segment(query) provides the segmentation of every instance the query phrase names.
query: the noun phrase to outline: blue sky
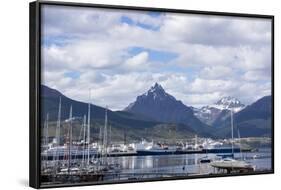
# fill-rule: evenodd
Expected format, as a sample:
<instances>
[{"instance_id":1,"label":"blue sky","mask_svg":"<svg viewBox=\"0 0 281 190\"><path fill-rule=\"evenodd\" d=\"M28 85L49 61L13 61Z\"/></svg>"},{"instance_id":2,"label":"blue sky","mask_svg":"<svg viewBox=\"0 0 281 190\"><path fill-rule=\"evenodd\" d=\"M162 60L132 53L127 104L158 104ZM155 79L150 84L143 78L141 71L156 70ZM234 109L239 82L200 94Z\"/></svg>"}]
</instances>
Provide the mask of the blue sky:
<instances>
[{"instance_id":1,"label":"blue sky","mask_svg":"<svg viewBox=\"0 0 281 190\"><path fill-rule=\"evenodd\" d=\"M79 79L80 75L81 75L79 71L68 71L70 72L66 72L64 73L64 77L68 77L74 79Z\"/></svg>"},{"instance_id":2,"label":"blue sky","mask_svg":"<svg viewBox=\"0 0 281 190\"><path fill-rule=\"evenodd\" d=\"M131 47L128 51L128 53L132 56L136 55L144 51L148 52L149 54L149 60L163 63L164 64L171 61L176 58L177 58L178 55L176 53L165 51L161 51L150 49L149 49L142 47Z\"/></svg>"},{"instance_id":3,"label":"blue sky","mask_svg":"<svg viewBox=\"0 0 281 190\"><path fill-rule=\"evenodd\" d=\"M129 25L138 27L149 30L155 30L155 31L159 30L160 27L159 26L155 26L153 25L140 22L134 22L130 17L126 16L122 16L121 19L121 23L125 23ZM152 17L157 17L155 18L159 17L159 15L150 13L146 14Z\"/></svg>"},{"instance_id":4,"label":"blue sky","mask_svg":"<svg viewBox=\"0 0 281 190\"><path fill-rule=\"evenodd\" d=\"M165 90L176 98L183 101L186 105L198 107L211 104L224 96L232 96L236 97L246 104L252 103L259 98L270 93L271 89L270 70L271 51L270 47L271 39L271 25L268 19L251 19L217 16L187 15L183 14L134 11L122 11L77 7L60 7L45 5L43 9L43 30L42 41L43 83L60 91L71 98L83 101L88 101L88 88L93 88L92 102L101 106L108 105L110 109L117 110L123 109L139 95L145 92L156 82L162 85Z\"/></svg>"}]
</instances>

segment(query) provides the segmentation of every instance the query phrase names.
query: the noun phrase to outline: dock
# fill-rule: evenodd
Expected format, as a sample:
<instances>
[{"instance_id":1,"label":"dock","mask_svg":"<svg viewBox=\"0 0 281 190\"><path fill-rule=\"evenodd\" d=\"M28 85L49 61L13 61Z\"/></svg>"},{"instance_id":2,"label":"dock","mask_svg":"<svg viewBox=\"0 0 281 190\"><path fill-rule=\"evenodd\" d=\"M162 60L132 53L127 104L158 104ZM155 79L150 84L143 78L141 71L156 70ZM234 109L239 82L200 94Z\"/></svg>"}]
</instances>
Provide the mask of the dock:
<instances>
[{"instance_id":1,"label":"dock","mask_svg":"<svg viewBox=\"0 0 281 190\"><path fill-rule=\"evenodd\" d=\"M211 149L191 150L178 150L171 152L163 152L159 153L153 152L130 151L124 152L109 152L107 155L107 157L115 157L134 156L143 156L162 155L171 155L190 154L205 154L212 153L216 154L220 153L222 154L231 153L232 151L232 149L230 148L226 148L222 149ZM241 149L241 150L237 148L238 149L233 149L234 153L243 152L250 152L253 150L251 149ZM42 160L53 160L53 155L42 155ZM72 155L71 159L82 159L83 157L83 155ZM61 156L57 156L57 157L59 160L63 160L65 157L65 155L59 155ZM94 154L90 154L90 157L95 157L98 155Z\"/></svg>"}]
</instances>

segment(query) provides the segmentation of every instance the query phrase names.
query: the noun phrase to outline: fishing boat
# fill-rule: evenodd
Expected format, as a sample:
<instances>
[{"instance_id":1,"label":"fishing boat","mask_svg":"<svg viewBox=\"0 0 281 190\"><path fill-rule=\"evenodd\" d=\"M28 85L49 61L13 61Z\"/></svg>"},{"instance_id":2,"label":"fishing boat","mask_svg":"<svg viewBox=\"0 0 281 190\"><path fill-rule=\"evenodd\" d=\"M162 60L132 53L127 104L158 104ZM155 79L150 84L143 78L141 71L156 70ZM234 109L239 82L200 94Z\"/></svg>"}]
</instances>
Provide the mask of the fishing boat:
<instances>
[{"instance_id":1,"label":"fishing boat","mask_svg":"<svg viewBox=\"0 0 281 190\"><path fill-rule=\"evenodd\" d=\"M153 144L153 145L148 147L144 149L142 149L136 150L137 154L140 155L167 155L176 153L177 149L176 147L171 147L159 144Z\"/></svg>"}]
</instances>

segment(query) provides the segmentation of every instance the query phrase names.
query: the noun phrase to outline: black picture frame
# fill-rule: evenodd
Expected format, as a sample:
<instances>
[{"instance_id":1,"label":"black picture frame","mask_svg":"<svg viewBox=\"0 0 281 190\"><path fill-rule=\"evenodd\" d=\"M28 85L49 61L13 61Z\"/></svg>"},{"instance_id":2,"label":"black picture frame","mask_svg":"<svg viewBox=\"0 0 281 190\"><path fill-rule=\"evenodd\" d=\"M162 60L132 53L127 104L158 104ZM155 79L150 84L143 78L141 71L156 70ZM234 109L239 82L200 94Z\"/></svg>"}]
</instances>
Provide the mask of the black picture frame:
<instances>
[{"instance_id":1,"label":"black picture frame","mask_svg":"<svg viewBox=\"0 0 281 190\"><path fill-rule=\"evenodd\" d=\"M272 15L249 14L243 13L216 12L208 11L189 10L177 9L158 8L146 7L137 7L129 6L96 4L84 3L63 2L47 1L37 1L29 3L29 12L30 16L29 25L30 34L29 39L29 55L30 59L29 72L30 72L29 77L30 83L29 92L30 96L29 101L29 155L29 183L30 187L37 188L62 187L92 185L123 183L129 183L153 181L180 180L184 179L205 178L221 177L234 176L249 175L270 174L274 174L274 16ZM272 33L271 34L271 84L272 106L272 148L272 154L271 159L272 167L271 171L240 174L223 174L205 175L185 177L178 177L156 178L137 180L110 182L100 182L98 183L86 182L71 184L55 184L42 186L40 182L40 136L41 132L40 123L41 119L40 112L40 102L41 66L41 22L41 9L42 5L72 6L77 7L88 7L108 9L126 10L145 11L151 11L175 13L181 13L201 15L207 15L226 16L246 18L259 18L271 20Z\"/></svg>"}]
</instances>

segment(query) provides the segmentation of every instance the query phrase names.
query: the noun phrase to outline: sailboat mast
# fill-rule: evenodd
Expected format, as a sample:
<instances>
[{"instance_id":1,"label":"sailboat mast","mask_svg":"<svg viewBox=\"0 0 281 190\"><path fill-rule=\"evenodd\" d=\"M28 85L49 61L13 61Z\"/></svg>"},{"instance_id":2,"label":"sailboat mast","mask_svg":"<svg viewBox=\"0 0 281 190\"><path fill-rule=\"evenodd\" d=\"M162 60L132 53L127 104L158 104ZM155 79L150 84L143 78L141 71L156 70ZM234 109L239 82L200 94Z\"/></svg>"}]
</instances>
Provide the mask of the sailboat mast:
<instances>
[{"instance_id":1,"label":"sailboat mast","mask_svg":"<svg viewBox=\"0 0 281 190\"><path fill-rule=\"evenodd\" d=\"M86 145L86 115L84 115L83 122L83 163L82 161L84 167L85 161L85 157L86 157L85 153Z\"/></svg>"},{"instance_id":2,"label":"sailboat mast","mask_svg":"<svg viewBox=\"0 0 281 190\"><path fill-rule=\"evenodd\" d=\"M45 137L45 145L46 147L44 148L48 148L49 138L48 129L48 125L49 115L47 112L46 118L45 125L44 129L45 127L45 135L44 133ZM46 162L45 167L47 167L48 155L47 155L46 159L45 157L46 161L45 164Z\"/></svg>"},{"instance_id":3,"label":"sailboat mast","mask_svg":"<svg viewBox=\"0 0 281 190\"><path fill-rule=\"evenodd\" d=\"M107 129L108 121L107 112L107 108L106 106L105 115L105 121L104 132L103 143L103 147L104 155L102 155L106 157L107 153Z\"/></svg>"},{"instance_id":4,"label":"sailboat mast","mask_svg":"<svg viewBox=\"0 0 281 190\"><path fill-rule=\"evenodd\" d=\"M71 154L72 144L72 104L70 108L69 123L69 135L68 139L69 138L68 153L68 172L70 173L71 162L72 152Z\"/></svg>"},{"instance_id":5,"label":"sailboat mast","mask_svg":"<svg viewBox=\"0 0 281 190\"><path fill-rule=\"evenodd\" d=\"M102 133L102 125L100 125L99 128L99 138L98 149L98 153L99 155L98 156L101 162L102 162L102 150L103 152L102 148L103 144Z\"/></svg>"},{"instance_id":6,"label":"sailboat mast","mask_svg":"<svg viewBox=\"0 0 281 190\"><path fill-rule=\"evenodd\" d=\"M59 146L60 144L60 133L61 117L61 96L59 99L58 115L56 130L56 145ZM57 150L54 151L53 157L53 161L55 161L54 170L55 174L56 173L59 160L58 149L57 147Z\"/></svg>"},{"instance_id":7,"label":"sailboat mast","mask_svg":"<svg viewBox=\"0 0 281 190\"><path fill-rule=\"evenodd\" d=\"M112 141L111 137L112 139L111 133L112 135L111 130L111 124L109 127L109 143L108 143L111 148L111 139Z\"/></svg>"},{"instance_id":8,"label":"sailboat mast","mask_svg":"<svg viewBox=\"0 0 281 190\"><path fill-rule=\"evenodd\" d=\"M195 135L195 147L193 148L197 149L198 147L198 142L197 135Z\"/></svg>"},{"instance_id":9,"label":"sailboat mast","mask_svg":"<svg viewBox=\"0 0 281 190\"><path fill-rule=\"evenodd\" d=\"M241 149L241 141L239 128L237 126L237 130L239 142L240 156L242 160L243 158L241 157L243 157Z\"/></svg>"},{"instance_id":10,"label":"sailboat mast","mask_svg":"<svg viewBox=\"0 0 281 190\"><path fill-rule=\"evenodd\" d=\"M91 112L90 114L91 109L90 111L91 103L90 105L91 94L91 90L89 90L89 96L88 111L88 115L87 130L87 139L88 149L87 160L87 164L89 167L90 157L90 118Z\"/></svg>"},{"instance_id":11,"label":"sailboat mast","mask_svg":"<svg viewBox=\"0 0 281 190\"><path fill-rule=\"evenodd\" d=\"M46 121L45 126L45 146L48 146L49 140L49 134L48 127L49 113L47 113L46 115L46 119L45 123Z\"/></svg>"},{"instance_id":12,"label":"sailboat mast","mask_svg":"<svg viewBox=\"0 0 281 190\"><path fill-rule=\"evenodd\" d=\"M232 155L234 158L234 142L233 129L233 111L231 108L231 135L232 141L231 139L232 145Z\"/></svg>"}]
</instances>

